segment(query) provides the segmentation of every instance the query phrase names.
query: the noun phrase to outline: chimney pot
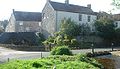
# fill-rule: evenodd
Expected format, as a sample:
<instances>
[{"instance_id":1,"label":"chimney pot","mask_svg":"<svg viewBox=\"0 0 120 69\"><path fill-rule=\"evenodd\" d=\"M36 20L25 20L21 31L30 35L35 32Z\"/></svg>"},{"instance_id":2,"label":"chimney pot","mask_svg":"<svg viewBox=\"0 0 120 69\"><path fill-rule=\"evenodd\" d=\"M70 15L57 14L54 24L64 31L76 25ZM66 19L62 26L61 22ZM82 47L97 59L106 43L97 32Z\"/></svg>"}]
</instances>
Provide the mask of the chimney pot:
<instances>
[{"instance_id":1,"label":"chimney pot","mask_svg":"<svg viewBox=\"0 0 120 69\"><path fill-rule=\"evenodd\" d=\"M87 6L90 10L91 8L91 4L88 4Z\"/></svg>"},{"instance_id":2,"label":"chimney pot","mask_svg":"<svg viewBox=\"0 0 120 69\"><path fill-rule=\"evenodd\" d=\"M48 3L50 0L47 0Z\"/></svg>"},{"instance_id":3,"label":"chimney pot","mask_svg":"<svg viewBox=\"0 0 120 69\"><path fill-rule=\"evenodd\" d=\"M14 13L15 10L16 9L12 9Z\"/></svg>"},{"instance_id":4,"label":"chimney pot","mask_svg":"<svg viewBox=\"0 0 120 69\"><path fill-rule=\"evenodd\" d=\"M65 3L68 4L69 4L69 0L65 0Z\"/></svg>"}]
</instances>

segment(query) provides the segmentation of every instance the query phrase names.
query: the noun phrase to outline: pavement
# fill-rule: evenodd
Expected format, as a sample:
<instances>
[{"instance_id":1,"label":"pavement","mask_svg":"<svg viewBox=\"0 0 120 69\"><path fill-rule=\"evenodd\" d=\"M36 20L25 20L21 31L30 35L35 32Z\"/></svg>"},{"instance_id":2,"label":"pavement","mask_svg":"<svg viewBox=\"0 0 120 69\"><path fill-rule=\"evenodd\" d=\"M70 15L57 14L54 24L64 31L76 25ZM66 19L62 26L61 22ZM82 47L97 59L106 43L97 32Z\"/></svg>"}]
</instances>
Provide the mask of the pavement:
<instances>
[{"instance_id":1,"label":"pavement","mask_svg":"<svg viewBox=\"0 0 120 69\"><path fill-rule=\"evenodd\" d=\"M47 52L32 52L22 51L18 51L10 49L4 48L5 47L0 47L0 63L8 61L12 59L12 60L15 59L25 59L23 60L28 59L34 59L44 57L46 57L51 53Z\"/></svg>"},{"instance_id":2,"label":"pavement","mask_svg":"<svg viewBox=\"0 0 120 69\"><path fill-rule=\"evenodd\" d=\"M15 59L20 59L24 60L29 59L34 59L44 57L48 57L50 54L50 52L34 52L22 51L18 51L10 49L4 48L5 47L0 47L0 63L1 63ZM74 53L72 54L84 53L91 52L91 49L82 49L80 50L70 50ZM97 48L99 49L95 49L95 51L108 51L112 49L110 48Z\"/></svg>"}]
</instances>

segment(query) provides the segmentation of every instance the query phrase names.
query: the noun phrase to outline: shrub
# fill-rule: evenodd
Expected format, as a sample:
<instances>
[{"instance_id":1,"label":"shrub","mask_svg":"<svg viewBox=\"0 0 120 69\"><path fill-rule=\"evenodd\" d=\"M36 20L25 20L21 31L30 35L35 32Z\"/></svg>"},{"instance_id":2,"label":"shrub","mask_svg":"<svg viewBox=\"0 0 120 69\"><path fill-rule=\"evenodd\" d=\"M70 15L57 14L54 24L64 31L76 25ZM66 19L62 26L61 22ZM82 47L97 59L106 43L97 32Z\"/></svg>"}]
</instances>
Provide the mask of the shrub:
<instances>
[{"instance_id":1,"label":"shrub","mask_svg":"<svg viewBox=\"0 0 120 69\"><path fill-rule=\"evenodd\" d=\"M36 62L34 62L32 66L36 68L42 67L42 65Z\"/></svg>"},{"instance_id":2,"label":"shrub","mask_svg":"<svg viewBox=\"0 0 120 69\"><path fill-rule=\"evenodd\" d=\"M72 55L72 53L67 46L56 46L58 47L54 47L51 52L51 55Z\"/></svg>"},{"instance_id":3,"label":"shrub","mask_svg":"<svg viewBox=\"0 0 120 69\"><path fill-rule=\"evenodd\" d=\"M45 41L45 38L43 34L41 33L37 33L38 37L38 40L40 41L38 41L40 45L44 44L41 42Z\"/></svg>"}]
</instances>

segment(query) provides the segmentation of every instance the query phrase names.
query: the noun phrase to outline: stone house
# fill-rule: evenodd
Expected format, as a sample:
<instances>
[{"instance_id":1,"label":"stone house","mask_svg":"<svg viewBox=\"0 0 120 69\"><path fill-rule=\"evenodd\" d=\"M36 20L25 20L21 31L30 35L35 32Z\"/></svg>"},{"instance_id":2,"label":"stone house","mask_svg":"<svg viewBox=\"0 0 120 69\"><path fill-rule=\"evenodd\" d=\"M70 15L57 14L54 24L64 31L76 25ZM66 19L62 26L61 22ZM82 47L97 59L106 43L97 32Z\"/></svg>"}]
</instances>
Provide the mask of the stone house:
<instances>
[{"instance_id":1,"label":"stone house","mask_svg":"<svg viewBox=\"0 0 120 69\"><path fill-rule=\"evenodd\" d=\"M46 37L55 35L54 34L54 32L59 31L60 27L61 21L62 20L65 18L70 18L75 21L78 25L81 24L88 24L91 28L92 31L92 26L94 22L97 18L96 13L91 9L91 5L89 4L88 3L87 7L77 5L69 4L69 0L65 0L65 3L61 3L55 2L48 0L47 0L46 4L42 11L42 31L45 36Z\"/></svg>"},{"instance_id":2,"label":"stone house","mask_svg":"<svg viewBox=\"0 0 120 69\"><path fill-rule=\"evenodd\" d=\"M120 14L114 14L113 17L114 22L117 28L120 28Z\"/></svg>"},{"instance_id":3,"label":"stone house","mask_svg":"<svg viewBox=\"0 0 120 69\"><path fill-rule=\"evenodd\" d=\"M12 12L10 19L9 18L9 22L6 28L5 32L41 32L41 22L42 18L41 20L42 17L40 12L29 12L17 11L13 10L13 14Z\"/></svg>"}]
</instances>

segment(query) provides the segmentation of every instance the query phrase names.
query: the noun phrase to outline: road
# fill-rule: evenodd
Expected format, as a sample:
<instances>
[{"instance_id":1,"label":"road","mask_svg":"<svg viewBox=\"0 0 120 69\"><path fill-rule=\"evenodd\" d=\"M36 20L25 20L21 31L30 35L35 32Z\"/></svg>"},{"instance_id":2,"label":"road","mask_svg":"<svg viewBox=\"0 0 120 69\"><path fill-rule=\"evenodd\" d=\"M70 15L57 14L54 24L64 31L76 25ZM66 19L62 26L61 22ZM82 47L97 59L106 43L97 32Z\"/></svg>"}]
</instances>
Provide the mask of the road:
<instances>
[{"instance_id":1,"label":"road","mask_svg":"<svg viewBox=\"0 0 120 69\"><path fill-rule=\"evenodd\" d=\"M37 58L46 57L50 55L50 52L32 52L22 51L18 51L5 48L1 47L0 48L0 63L8 61L12 59L12 60L15 59L24 59L22 60L29 59L33 59ZM73 54L84 53L91 52L91 49L83 49L79 50L72 50ZM112 49L110 48L104 49L103 47L102 49L98 48L100 49L95 49L95 51L108 51Z\"/></svg>"}]
</instances>

